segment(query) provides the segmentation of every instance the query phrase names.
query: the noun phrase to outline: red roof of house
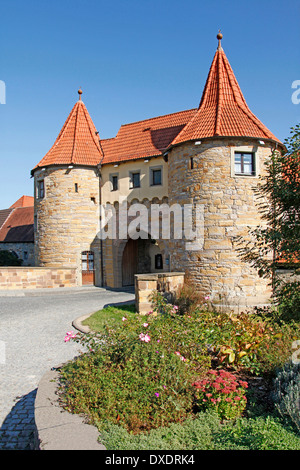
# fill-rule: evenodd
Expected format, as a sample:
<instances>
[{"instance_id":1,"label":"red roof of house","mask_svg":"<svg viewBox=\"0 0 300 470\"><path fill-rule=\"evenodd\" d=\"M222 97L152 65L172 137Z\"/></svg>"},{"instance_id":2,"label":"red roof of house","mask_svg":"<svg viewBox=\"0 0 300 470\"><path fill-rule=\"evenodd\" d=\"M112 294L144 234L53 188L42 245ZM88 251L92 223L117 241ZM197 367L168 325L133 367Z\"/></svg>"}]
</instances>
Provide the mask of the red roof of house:
<instances>
[{"instance_id":1,"label":"red roof of house","mask_svg":"<svg viewBox=\"0 0 300 470\"><path fill-rule=\"evenodd\" d=\"M29 206L27 207L19 207L13 208L0 229L0 242L10 243L19 242L34 242L34 206Z\"/></svg>"},{"instance_id":2,"label":"red roof of house","mask_svg":"<svg viewBox=\"0 0 300 470\"><path fill-rule=\"evenodd\" d=\"M0 210L0 228L1 228L3 224L4 224L10 214L13 210L13 208L8 208L10 209L6 209Z\"/></svg>"},{"instance_id":3,"label":"red roof of house","mask_svg":"<svg viewBox=\"0 0 300 470\"><path fill-rule=\"evenodd\" d=\"M53 165L67 165L74 164L88 166L96 166L101 160L103 156L94 124L81 98L76 102L60 132L53 146L35 168ZM79 93L81 96L81 89Z\"/></svg>"},{"instance_id":4,"label":"red roof of house","mask_svg":"<svg viewBox=\"0 0 300 470\"><path fill-rule=\"evenodd\" d=\"M161 155L169 146L173 140L195 114L197 109L189 110L161 116L121 126L116 137L111 139L103 140L102 143L104 154L103 164L124 161Z\"/></svg>"},{"instance_id":5,"label":"red roof of house","mask_svg":"<svg viewBox=\"0 0 300 470\"><path fill-rule=\"evenodd\" d=\"M215 54L208 76L198 110L186 126L175 138L172 143L174 145L187 141L216 136L252 137L256 138L269 139L280 142L259 120L250 110L245 100L229 62L222 48L219 39L219 46Z\"/></svg>"},{"instance_id":6,"label":"red roof of house","mask_svg":"<svg viewBox=\"0 0 300 470\"><path fill-rule=\"evenodd\" d=\"M34 204L34 197L28 196L23 195L22 197L17 200L14 204L10 206L10 208L25 207L33 206Z\"/></svg>"}]
</instances>

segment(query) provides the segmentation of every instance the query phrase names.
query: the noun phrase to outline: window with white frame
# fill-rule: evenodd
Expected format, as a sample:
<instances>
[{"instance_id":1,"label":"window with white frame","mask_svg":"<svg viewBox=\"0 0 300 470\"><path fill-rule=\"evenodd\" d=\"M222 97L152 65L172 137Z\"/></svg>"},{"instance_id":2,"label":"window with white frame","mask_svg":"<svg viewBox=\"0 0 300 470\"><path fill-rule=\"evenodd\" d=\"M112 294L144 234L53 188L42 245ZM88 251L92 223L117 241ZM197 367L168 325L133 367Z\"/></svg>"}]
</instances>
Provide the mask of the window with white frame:
<instances>
[{"instance_id":1,"label":"window with white frame","mask_svg":"<svg viewBox=\"0 0 300 470\"><path fill-rule=\"evenodd\" d=\"M248 175L253 176L256 174L255 161L255 154L252 152L243 152L235 151L234 154L234 174L237 175Z\"/></svg>"}]
</instances>

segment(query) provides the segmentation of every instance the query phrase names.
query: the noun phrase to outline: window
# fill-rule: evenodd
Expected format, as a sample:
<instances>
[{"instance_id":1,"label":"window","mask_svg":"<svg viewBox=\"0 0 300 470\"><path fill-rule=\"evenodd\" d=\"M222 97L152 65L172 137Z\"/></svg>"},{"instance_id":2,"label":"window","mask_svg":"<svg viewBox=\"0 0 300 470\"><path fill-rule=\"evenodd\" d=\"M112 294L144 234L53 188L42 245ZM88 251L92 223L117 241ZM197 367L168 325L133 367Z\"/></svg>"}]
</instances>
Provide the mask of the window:
<instances>
[{"instance_id":1,"label":"window","mask_svg":"<svg viewBox=\"0 0 300 470\"><path fill-rule=\"evenodd\" d=\"M130 188L139 188L140 186L140 172L134 172L130 173Z\"/></svg>"},{"instance_id":2,"label":"window","mask_svg":"<svg viewBox=\"0 0 300 470\"><path fill-rule=\"evenodd\" d=\"M111 191L117 191L118 189L118 176L116 175L112 175L111 178Z\"/></svg>"},{"instance_id":3,"label":"window","mask_svg":"<svg viewBox=\"0 0 300 470\"><path fill-rule=\"evenodd\" d=\"M240 152L235 152L234 157L235 157L234 162L235 175L255 175L255 164L254 153Z\"/></svg>"},{"instance_id":4,"label":"window","mask_svg":"<svg viewBox=\"0 0 300 470\"><path fill-rule=\"evenodd\" d=\"M86 252L82 252L82 259L81 257L82 263L82 271L93 271L94 269L94 253L90 251L84 251Z\"/></svg>"},{"instance_id":5,"label":"window","mask_svg":"<svg viewBox=\"0 0 300 470\"><path fill-rule=\"evenodd\" d=\"M194 157L191 157L190 160L190 169L193 170L194 168Z\"/></svg>"},{"instance_id":6,"label":"window","mask_svg":"<svg viewBox=\"0 0 300 470\"><path fill-rule=\"evenodd\" d=\"M75 192L78 193L78 183L75 183Z\"/></svg>"},{"instance_id":7,"label":"window","mask_svg":"<svg viewBox=\"0 0 300 470\"><path fill-rule=\"evenodd\" d=\"M44 186L44 180L39 180L37 183L38 194L38 198L40 199L44 198L45 193Z\"/></svg>"},{"instance_id":8,"label":"window","mask_svg":"<svg viewBox=\"0 0 300 470\"><path fill-rule=\"evenodd\" d=\"M155 257L155 269L163 269L163 262L162 255L160 254L156 254Z\"/></svg>"},{"instance_id":9,"label":"window","mask_svg":"<svg viewBox=\"0 0 300 470\"><path fill-rule=\"evenodd\" d=\"M157 185L161 185L162 183L162 171L160 168L156 168L154 169L150 169L150 185L154 186Z\"/></svg>"}]
</instances>

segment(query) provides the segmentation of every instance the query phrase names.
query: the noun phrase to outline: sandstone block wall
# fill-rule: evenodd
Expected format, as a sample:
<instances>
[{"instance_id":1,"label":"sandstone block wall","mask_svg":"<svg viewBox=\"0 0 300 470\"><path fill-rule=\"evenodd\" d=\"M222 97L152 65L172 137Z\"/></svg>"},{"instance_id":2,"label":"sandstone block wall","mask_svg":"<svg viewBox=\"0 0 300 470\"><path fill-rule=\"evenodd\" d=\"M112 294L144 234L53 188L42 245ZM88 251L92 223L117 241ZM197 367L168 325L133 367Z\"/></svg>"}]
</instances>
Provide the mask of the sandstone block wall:
<instances>
[{"instance_id":1,"label":"sandstone block wall","mask_svg":"<svg viewBox=\"0 0 300 470\"><path fill-rule=\"evenodd\" d=\"M200 292L205 295L209 294L215 304L225 304L230 309L243 309L248 306L266 304L272 291L266 280L260 278L255 270L240 259L237 252L236 237L241 236L246 240L249 236L249 227L253 228L264 223L256 205L258 201L254 191L260 176L264 171L264 162L271 153L271 145L259 145L256 140L228 139L205 139L199 146L191 142L175 148L169 153L169 203L204 205L203 247L194 251L186 249L186 240L174 240L170 242L171 262L171 271L184 270ZM234 151L254 152L256 161L256 176L234 176ZM193 156L193 169L190 163Z\"/></svg>"},{"instance_id":2,"label":"sandstone block wall","mask_svg":"<svg viewBox=\"0 0 300 470\"><path fill-rule=\"evenodd\" d=\"M95 281L96 285L101 286L100 251L100 241L97 237L100 227L99 217L100 213L99 204L99 177L96 169L85 167L50 167L42 171L35 172L35 188L37 188L37 183L40 179L44 179L45 195L42 199L35 198L35 246L36 266L76 266L79 272L81 268L81 252L86 251L94 251Z\"/></svg>"},{"instance_id":3,"label":"sandstone block wall","mask_svg":"<svg viewBox=\"0 0 300 470\"><path fill-rule=\"evenodd\" d=\"M72 287L78 285L77 278L76 268L70 268L64 267L60 268L26 267L0 267L0 290L34 289L43 288Z\"/></svg>"},{"instance_id":4,"label":"sandstone block wall","mask_svg":"<svg viewBox=\"0 0 300 470\"><path fill-rule=\"evenodd\" d=\"M178 272L172 273L163 273L139 274L135 275L135 286L136 308L137 312L141 314L146 314L153 309L149 298L149 297L154 290L164 293L171 296L174 296L178 290L183 286L184 282L184 273Z\"/></svg>"}]
</instances>

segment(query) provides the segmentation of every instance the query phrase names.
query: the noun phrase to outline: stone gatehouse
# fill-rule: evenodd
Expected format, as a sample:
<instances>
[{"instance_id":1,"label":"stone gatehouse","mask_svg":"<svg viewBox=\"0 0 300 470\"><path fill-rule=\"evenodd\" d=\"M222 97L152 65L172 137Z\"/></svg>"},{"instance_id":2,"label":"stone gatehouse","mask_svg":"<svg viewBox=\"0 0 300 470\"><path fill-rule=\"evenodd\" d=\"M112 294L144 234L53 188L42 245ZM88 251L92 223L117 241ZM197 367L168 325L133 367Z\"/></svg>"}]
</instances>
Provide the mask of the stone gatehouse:
<instances>
[{"instance_id":1,"label":"stone gatehouse","mask_svg":"<svg viewBox=\"0 0 300 470\"><path fill-rule=\"evenodd\" d=\"M226 298L232 304L242 306L264 303L271 295L267 284L250 266L239 259L234 242L236 236L248 237L249 229L262 223L256 204L255 187L264 171L264 163L274 149L283 150L283 145L260 121L249 109L221 44L222 36L219 32L217 50L213 59L198 107L121 126L116 136L110 139L102 139L92 120L82 99L82 91L51 149L33 169L35 206L35 266L74 266L80 274L79 283L117 288L134 284L134 274L173 272L185 272L200 292L216 300ZM174 219L174 214L159 212L154 221L151 210L154 205L158 206L170 207L174 205L182 207L202 207L201 230L193 239L193 249L187 248L187 236L179 237ZM133 209L138 204L144 206L149 217L137 236L137 223ZM103 206L114 214L116 222L106 237L98 236L111 219L104 219ZM171 235L167 237L152 229L165 221L170 216ZM127 213L121 217L121 207L125 203ZM195 225L195 210L191 220Z\"/></svg>"}]
</instances>

